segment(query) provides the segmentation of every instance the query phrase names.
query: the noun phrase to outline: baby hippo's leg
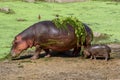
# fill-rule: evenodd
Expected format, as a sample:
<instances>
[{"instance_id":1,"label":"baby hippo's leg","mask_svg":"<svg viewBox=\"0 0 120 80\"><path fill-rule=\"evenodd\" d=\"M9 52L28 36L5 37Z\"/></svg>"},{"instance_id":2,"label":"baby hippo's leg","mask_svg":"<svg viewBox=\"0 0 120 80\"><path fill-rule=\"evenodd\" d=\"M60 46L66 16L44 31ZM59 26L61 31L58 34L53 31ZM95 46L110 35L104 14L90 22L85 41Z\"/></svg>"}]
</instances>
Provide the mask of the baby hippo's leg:
<instances>
[{"instance_id":1,"label":"baby hippo's leg","mask_svg":"<svg viewBox=\"0 0 120 80\"><path fill-rule=\"evenodd\" d=\"M110 57L109 53L106 53L105 57L105 61L108 61Z\"/></svg>"},{"instance_id":2,"label":"baby hippo's leg","mask_svg":"<svg viewBox=\"0 0 120 80\"><path fill-rule=\"evenodd\" d=\"M93 55L91 55L90 59L92 60L93 59Z\"/></svg>"},{"instance_id":3,"label":"baby hippo's leg","mask_svg":"<svg viewBox=\"0 0 120 80\"><path fill-rule=\"evenodd\" d=\"M94 60L96 60L96 55L94 55Z\"/></svg>"}]
</instances>

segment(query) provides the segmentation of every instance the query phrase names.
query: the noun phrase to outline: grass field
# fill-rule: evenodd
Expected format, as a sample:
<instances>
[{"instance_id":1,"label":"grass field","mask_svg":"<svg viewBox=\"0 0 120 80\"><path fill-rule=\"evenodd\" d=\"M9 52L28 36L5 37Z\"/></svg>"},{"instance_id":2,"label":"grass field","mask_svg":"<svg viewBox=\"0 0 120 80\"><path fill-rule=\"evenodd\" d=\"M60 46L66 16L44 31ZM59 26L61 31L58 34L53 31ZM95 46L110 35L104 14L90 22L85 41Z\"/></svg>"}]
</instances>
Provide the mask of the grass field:
<instances>
[{"instance_id":1,"label":"grass field","mask_svg":"<svg viewBox=\"0 0 120 80\"><path fill-rule=\"evenodd\" d=\"M110 35L110 39L103 41L103 43L119 43L120 41L120 37L119 39L120 34L119 33L120 29L119 24L120 26L120 6L119 2L117 5L115 2L103 2L95 1L85 2L67 3L59 4L61 3L49 3L41 2L33 3L29 3L17 1L13 2L0 2L0 7L8 7L14 10L15 12L15 14L10 14L0 13L0 58L2 58L9 53L12 41L13 40L15 35L22 31L26 28L35 23L39 21L38 19L38 15L41 15L41 21L44 20L50 20L54 18L56 14L58 14L64 16L74 16L81 20L82 22L86 23L92 28L93 32L96 32L105 33L109 35ZM26 21L20 22L16 20L20 18L25 19L26 19Z\"/></svg>"}]
</instances>

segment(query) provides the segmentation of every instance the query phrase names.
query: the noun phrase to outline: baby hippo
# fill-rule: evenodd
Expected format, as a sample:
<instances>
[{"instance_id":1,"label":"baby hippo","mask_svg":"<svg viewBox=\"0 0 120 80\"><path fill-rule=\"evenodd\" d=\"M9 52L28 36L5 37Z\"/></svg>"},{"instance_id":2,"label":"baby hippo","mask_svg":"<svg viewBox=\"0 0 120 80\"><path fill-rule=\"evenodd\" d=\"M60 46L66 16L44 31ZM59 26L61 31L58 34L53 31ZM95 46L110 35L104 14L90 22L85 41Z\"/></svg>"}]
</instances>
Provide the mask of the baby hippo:
<instances>
[{"instance_id":1,"label":"baby hippo","mask_svg":"<svg viewBox=\"0 0 120 80\"><path fill-rule=\"evenodd\" d=\"M97 45L93 45L88 48L84 49L83 53L85 57L91 57L92 60L93 58L96 59L96 57L106 58L105 59L106 61L111 58L110 57L111 48L106 45L102 44L95 44Z\"/></svg>"}]
</instances>

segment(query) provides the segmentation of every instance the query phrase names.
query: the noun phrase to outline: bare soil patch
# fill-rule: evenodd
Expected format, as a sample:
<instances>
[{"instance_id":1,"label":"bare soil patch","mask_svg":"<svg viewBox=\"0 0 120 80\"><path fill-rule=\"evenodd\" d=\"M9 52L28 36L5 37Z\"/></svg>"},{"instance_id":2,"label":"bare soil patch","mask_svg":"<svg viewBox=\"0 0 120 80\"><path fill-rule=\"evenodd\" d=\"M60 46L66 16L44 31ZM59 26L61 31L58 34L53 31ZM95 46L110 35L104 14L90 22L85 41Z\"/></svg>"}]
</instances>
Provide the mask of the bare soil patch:
<instances>
[{"instance_id":1,"label":"bare soil patch","mask_svg":"<svg viewBox=\"0 0 120 80\"><path fill-rule=\"evenodd\" d=\"M2 61L0 63L0 80L120 80L120 45L118 44L110 44L109 46L111 47L112 51L111 55L111 59L109 61L101 60L96 60L84 59L81 57L70 57L70 55L66 56L62 56L66 54L54 55L53 57L49 58L41 58L37 60L30 60L30 58L22 59L18 60L6 61L8 60Z\"/></svg>"}]
</instances>

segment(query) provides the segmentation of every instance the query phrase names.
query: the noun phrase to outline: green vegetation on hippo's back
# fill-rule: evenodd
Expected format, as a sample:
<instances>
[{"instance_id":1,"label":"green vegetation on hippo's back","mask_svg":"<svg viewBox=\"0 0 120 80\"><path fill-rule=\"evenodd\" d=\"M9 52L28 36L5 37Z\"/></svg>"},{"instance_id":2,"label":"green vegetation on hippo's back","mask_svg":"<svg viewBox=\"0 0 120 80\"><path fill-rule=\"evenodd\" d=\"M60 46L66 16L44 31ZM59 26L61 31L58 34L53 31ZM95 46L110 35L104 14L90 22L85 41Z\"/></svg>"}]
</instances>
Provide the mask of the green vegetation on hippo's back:
<instances>
[{"instance_id":1,"label":"green vegetation on hippo's back","mask_svg":"<svg viewBox=\"0 0 120 80\"><path fill-rule=\"evenodd\" d=\"M81 44L82 44L86 41L85 40L86 35L85 28L82 22L80 21L75 17L70 16L72 17L58 17L52 20L53 22L54 24L55 22L56 27L59 28L63 29L67 29L67 25L71 25L75 30L75 34L77 38L77 46L81 40Z\"/></svg>"}]
</instances>

